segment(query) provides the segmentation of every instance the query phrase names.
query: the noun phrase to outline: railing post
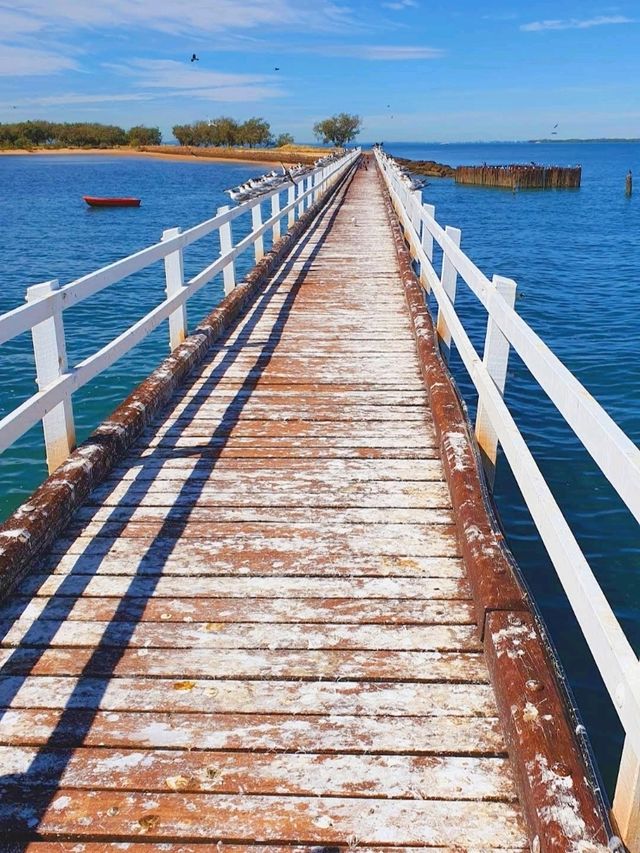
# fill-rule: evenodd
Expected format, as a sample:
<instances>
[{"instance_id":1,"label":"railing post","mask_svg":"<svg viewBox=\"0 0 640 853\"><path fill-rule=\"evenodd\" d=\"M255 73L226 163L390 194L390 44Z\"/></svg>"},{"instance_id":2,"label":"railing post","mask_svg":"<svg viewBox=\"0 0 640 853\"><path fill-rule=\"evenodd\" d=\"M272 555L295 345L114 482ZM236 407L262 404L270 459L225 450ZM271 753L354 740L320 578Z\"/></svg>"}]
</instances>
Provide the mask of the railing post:
<instances>
[{"instance_id":1,"label":"railing post","mask_svg":"<svg viewBox=\"0 0 640 853\"><path fill-rule=\"evenodd\" d=\"M313 199L313 204L317 203L319 195L319 191L318 188L321 181L322 176L320 172L316 172L313 176L313 184L314 188Z\"/></svg>"},{"instance_id":2,"label":"railing post","mask_svg":"<svg viewBox=\"0 0 640 853\"><path fill-rule=\"evenodd\" d=\"M510 346L508 340L490 315L488 319L483 358L483 363L501 395L504 394ZM493 491L498 444L497 435L485 410L480 396L475 427L475 433L481 453L483 465L489 490ZM493 283L497 292L504 298L511 309L515 306L517 282L494 274Z\"/></svg>"},{"instance_id":3,"label":"railing post","mask_svg":"<svg viewBox=\"0 0 640 853\"><path fill-rule=\"evenodd\" d=\"M422 247L429 261L433 261L433 247L434 243L432 234L423 222L423 228L421 242ZM424 203L422 206L426 214L435 220L435 206L430 204Z\"/></svg>"},{"instance_id":4,"label":"railing post","mask_svg":"<svg viewBox=\"0 0 640 853\"><path fill-rule=\"evenodd\" d=\"M441 283L451 303L454 304L455 300L457 280L457 271L447 254L446 249L444 249L441 277ZM439 310L437 320L437 332L443 357L448 362L451 342L451 335L447 326L441 310ZM461 230L450 226L446 226L445 231L448 237L454 242L456 246L459 246L461 241Z\"/></svg>"},{"instance_id":5,"label":"railing post","mask_svg":"<svg viewBox=\"0 0 640 853\"><path fill-rule=\"evenodd\" d=\"M233 247L233 243L231 225L230 221L223 224L219 230L220 238L221 256L231 251ZM224 292L227 296L235 287L235 265L233 259L225 265L223 270ZM230 211L230 206L223 206L218 208L217 213L222 214Z\"/></svg>"},{"instance_id":6,"label":"railing post","mask_svg":"<svg viewBox=\"0 0 640 853\"><path fill-rule=\"evenodd\" d=\"M421 246L430 264L433 259L433 248L434 242L433 237L426 224L423 217L422 222ZM421 262L420 267L420 281L427 295L431 292L428 278L423 264ZM427 216L435 218L435 206L427 203L421 205L424 212Z\"/></svg>"},{"instance_id":7,"label":"railing post","mask_svg":"<svg viewBox=\"0 0 640 853\"><path fill-rule=\"evenodd\" d=\"M295 201L296 193L296 184L292 183L288 188L287 202L287 206L293 205ZM290 229L295 223L296 215L295 211L295 207L292 206L288 214L288 228Z\"/></svg>"},{"instance_id":8,"label":"railing post","mask_svg":"<svg viewBox=\"0 0 640 853\"><path fill-rule=\"evenodd\" d=\"M259 202L253 206L251 210L252 214L252 231L255 233L262 225L262 216L261 203ZM259 262L264 255L264 242L262 234L256 239L254 244L255 258L256 263Z\"/></svg>"},{"instance_id":9,"label":"railing post","mask_svg":"<svg viewBox=\"0 0 640 853\"><path fill-rule=\"evenodd\" d=\"M40 391L44 390L54 381L67 372L67 357L62 312L59 306L53 303L51 316L31 329L35 360L37 385ZM48 470L50 474L67 458L76 446L75 429L70 394L67 394L60 403L44 416L42 420ZM26 293L26 302L33 302L43 298L59 289L59 283L56 279L29 287Z\"/></svg>"},{"instance_id":10,"label":"railing post","mask_svg":"<svg viewBox=\"0 0 640 853\"><path fill-rule=\"evenodd\" d=\"M280 212L280 193L276 192L271 199L271 207L272 217L277 216ZM272 232L273 234L273 243L275 244L281 237L281 221L279 217L274 224Z\"/></svg>"},{"instance_id":11,"label":"railing post","mask_svg":"<svg viewBox=\"0 0 640 853\"><path fill-rule=\"evenodd\" d=\"M422 190L412 190L409 196L411 200L411 208L409 212L411 222L419 241L420 239L420 229L421 225L420 210L422 206Z\"/></svg>"},{"instance_id":12,"label":"railing post","mask_svg":"<svg viewBox=\"0 0 640 853\"><path fill-rule=\"evenodd\" d=\"M184 289L183 248L179 248L165 257L164 262L167 298L170 298L180 291ZM174 350L183 342L187 335L187 312L186 303L182 303L169 317L170 350ZM162 234L162 243L178 235L182 230L178 227L165 230Z\"/></svg>"},{"instance_id":13,"label":"railing post","mask_svg":"<svg viewBox=\"0 0 640 853\"><path fill-rule=\"evenodd\" d=\"M304 189L305 179L303 178L297 183L297 197L299 198L304 194ZM303 215L304 211L304 200L300 200L297 206L297 217L298 219Z\"/></svg>"},{"instance_id":14,"label":"railing post","mask_svg":"<svg viewBox=\"0 0 640 853\"><path fill-rule=\"evenodd\" d=\"M640 853L640 763L631 746L630 740L627 736L624 746L617 780L612 812L623 842L630 853Z\"/></svg>"}]
</instances>

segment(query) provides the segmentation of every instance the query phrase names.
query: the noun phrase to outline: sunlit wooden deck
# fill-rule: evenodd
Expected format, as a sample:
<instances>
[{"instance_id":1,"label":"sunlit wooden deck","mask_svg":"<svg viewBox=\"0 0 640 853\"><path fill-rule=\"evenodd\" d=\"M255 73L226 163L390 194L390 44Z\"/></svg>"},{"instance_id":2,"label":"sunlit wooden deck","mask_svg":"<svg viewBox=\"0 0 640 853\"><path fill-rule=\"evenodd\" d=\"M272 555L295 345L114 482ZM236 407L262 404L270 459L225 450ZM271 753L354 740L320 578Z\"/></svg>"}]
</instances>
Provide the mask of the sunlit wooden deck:
<instances>
[{"instance_id":1,"label":"sunlit wooden deck","mask_svg":"<svg viewBox=\"0 0 640 853\"><path fill-rule=\"evenodd\" d=\"M316 847L525 849L527 840L452 521L452 513L399 280L396 256L377 176L360 170L348 189L332 202L257 302L128 457L98 489L40 567L0 609L3 633L0 740L0 830L21 849L94 852L128 841L131 849L221 849Z\"/></svg>"}]
</instances>

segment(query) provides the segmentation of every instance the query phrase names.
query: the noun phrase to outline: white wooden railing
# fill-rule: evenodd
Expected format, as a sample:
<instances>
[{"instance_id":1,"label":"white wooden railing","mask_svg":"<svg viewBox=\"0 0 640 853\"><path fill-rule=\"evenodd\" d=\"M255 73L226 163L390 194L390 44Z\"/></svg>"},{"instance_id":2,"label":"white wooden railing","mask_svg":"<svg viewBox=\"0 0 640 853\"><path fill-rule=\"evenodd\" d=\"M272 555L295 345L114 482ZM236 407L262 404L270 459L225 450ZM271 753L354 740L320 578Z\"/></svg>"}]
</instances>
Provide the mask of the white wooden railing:
<instances>
[{"instance_id":1,"label":"white wooden railing","mask_svg":"<svg viewBox=\"0 0 640 853\"><path fill-rule=\"evenodd\" d=\"M179 346L188 333L186 305L189 299L221 272L226 296L236 286L235 259L254 246L256 264L264 254L263 234L272 229L274 243L282 235L282 220L286 217L286 230L350 168L359 155L359 148L324 166L311 170L295 180L234 207L220 207L215 217L182 232L180 228L164 230L161 241L61 287L56 280L28 287L25 304L0 316L0 345L28 331L32 333L38 392L0 420L0 454L40 420L43 424L46 456L50 473L66 459L75 446L72 395L145 339L155 328L168 318L171 350ZM165 263L166 299L104 347L74 366L67 363L63 312L108 287L162 259ZM183 253L184 248L216 231L219 232L221 255L188 281L184 282ZM250 213L252 226L250 233L234 246L231 222ZM261 203L270 199L272 215L263 223ZM284 207L280 204L283 191L287 193Z\"/></svg>"},{"instance_id":2,"label":"white wooden railing","mask_svg":"<svg viewBox=\"0 0 640 853\"><path fill-rule=\"evenodd\" d=\"M617 781L613 812L623 839L633 853L640 850L640 664L503 399L510 346L515 350L637 520L640 521L640 451L613 420L527 324L514 310L516 282L496 275L490 281L460 248L460 230L450 227L442 228L435 219L435 207L422 203L422 192L408 187L396 162L377 149L376 157L407 239L412 257L419 265L420 281L427 294L432 292L438 305L437 334L446 359L452 339L478 393L478 411L474 430L481 450L490 489L493 483L498 442L500 444L574 611L627 735ZM483 359L479 357L454 307L458 276L468 286L488 313ZM442 250L442 269L439 277L432 264L434 240Z\"/></svg>"}]
</instances>

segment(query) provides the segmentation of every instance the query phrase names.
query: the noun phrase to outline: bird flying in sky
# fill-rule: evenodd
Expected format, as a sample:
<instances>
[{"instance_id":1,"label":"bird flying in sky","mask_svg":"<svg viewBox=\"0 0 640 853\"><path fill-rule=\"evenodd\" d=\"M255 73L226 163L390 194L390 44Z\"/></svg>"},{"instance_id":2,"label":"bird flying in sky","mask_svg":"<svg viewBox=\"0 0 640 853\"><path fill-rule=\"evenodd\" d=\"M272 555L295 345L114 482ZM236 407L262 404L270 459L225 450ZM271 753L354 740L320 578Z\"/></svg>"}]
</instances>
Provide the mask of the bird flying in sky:
<instances>
[{"instance_id":1,"label":"bird flying in sky","mask_svg":"<svg viewBox=\"0 0 640 853\"><path fill-rule=\"evenodd\" d=\"M192 63L196 61L199 61L199 57L194 53L193 53L190 60Z\"/></svg>"}]
</instances>

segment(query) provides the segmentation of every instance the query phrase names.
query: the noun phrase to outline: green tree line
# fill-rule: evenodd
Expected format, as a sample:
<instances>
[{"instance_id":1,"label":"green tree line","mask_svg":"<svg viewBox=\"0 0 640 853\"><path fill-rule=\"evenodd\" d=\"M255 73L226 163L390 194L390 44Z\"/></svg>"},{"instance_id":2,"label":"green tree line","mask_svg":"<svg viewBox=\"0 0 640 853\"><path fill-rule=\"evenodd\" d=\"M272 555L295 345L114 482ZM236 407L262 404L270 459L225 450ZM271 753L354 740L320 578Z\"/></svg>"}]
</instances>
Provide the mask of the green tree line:
<instances>
[{"instance_id":1,"label":"green tree line","mask_svg":"<svg viewBox=\"0 0 640 853\"><path fill-rule=\"evenodd\" d=\"M136 126L126 130L118 126L84 122L70 123L58 123L40 120L0 124L0 148L30 148L38 146L104 148L123 146L159 145L162 141L161 131L156 127ZM207 121L203 120L173 127L173 134L181 146L239 146L252 148L257 146L280 147L294 142L293 136L285 132L274 138L268 121L260 117L252 117L241 123L228 116L221 116ZM358 116L342 113L316 123L312 129L316 137L324 142L342 146L352 140L360 132L361 120Z\"/></svg>"},{"instance_id":2,"label":"green tree line","mask_svg":"<svg viewBox=\"0 0 640 853\"><path fill-rule=\"evenodd\" d=\"M160 144L162 140L160 128L139 126L133 127L127 131L118 126L95 123L58 123L39 120L13 123L0 124L0 147L9 148L27 148L39 146L66 147L109 147L131 145L147 145Z\"/></svg>"},{"instance_id":3,"label":"green tree line","mask_svg":"<svg viewBox=\"0 0 640 853\"><path fill-rule=\"evenodd\" d=\"M272 134L269 122L259 117L252 117L241 123L228 116L221 116L213 119L197 121L191 124L177 125L172 128L173 134L180 144L186 146L223 146L227 147L238 146L248 147L265 146L280 146L293 143L293 137L289 134L285 133L275 138Z\"/></svg>"}]
</instances>

